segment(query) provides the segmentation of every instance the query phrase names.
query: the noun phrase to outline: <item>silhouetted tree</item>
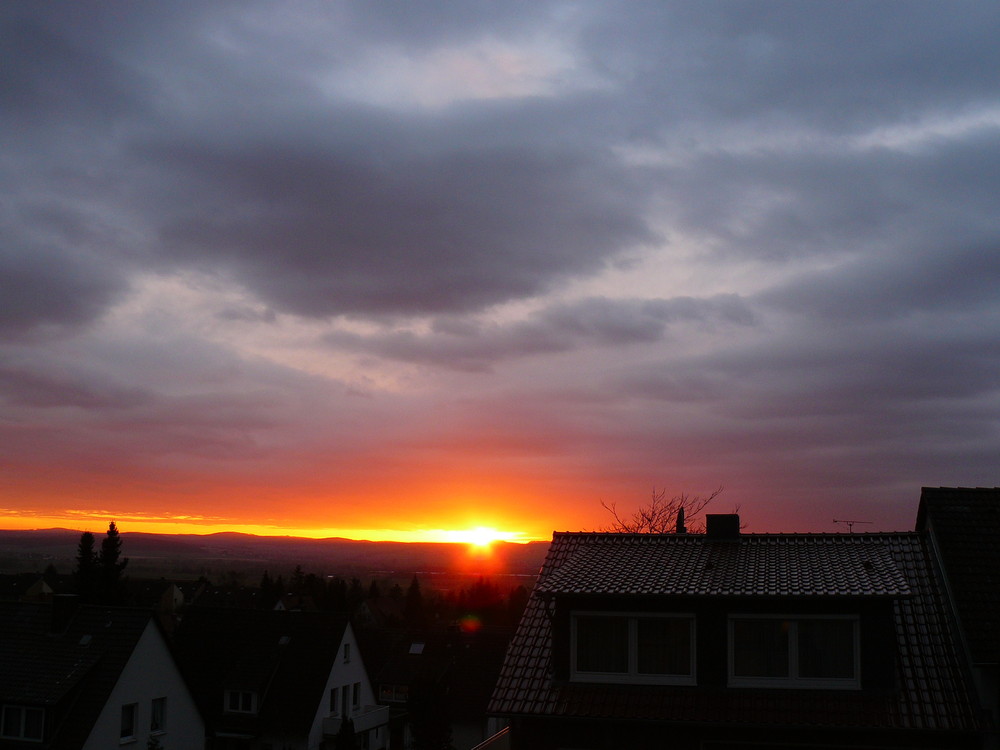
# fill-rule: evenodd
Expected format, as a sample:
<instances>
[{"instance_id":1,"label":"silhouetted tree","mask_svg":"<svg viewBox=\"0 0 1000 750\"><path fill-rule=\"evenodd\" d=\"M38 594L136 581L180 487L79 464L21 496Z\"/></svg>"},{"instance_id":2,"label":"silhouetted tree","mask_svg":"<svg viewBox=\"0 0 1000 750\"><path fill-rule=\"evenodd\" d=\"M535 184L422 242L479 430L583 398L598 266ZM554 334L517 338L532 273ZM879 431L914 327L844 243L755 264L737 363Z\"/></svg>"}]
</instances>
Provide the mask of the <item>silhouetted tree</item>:
<instances>
[{"instance_id":1,"label":"silhouetted tree","mask_svg":"<svg viewBox=\"0 0 1000 750\"><path fill-rule=\"evenodd\" d=\"M349 614L353 614L365 599L365 590L360 580L356 577L351 579L347 592L347 610Z\"/></svg>"},{"instance_id":2,"label":"silhouetted tree","mask_svg":"<svg viewBox=\"0 0 1000 750\"><path fill-rule=\"evenodd\" d=\"M525 586L520 585L512 589L508 597L507 606L507 610L509 622L514 625L518 624L528 601L529 594Z\"/></svg>"},{"instance_id":3,"label":"silhouetted tree","mask_svg":"<svg viewBox=\"0 0 1000 750\"><path fill-rule=\"evenodd\" d=\"M453 750L450 709L447 688L442 682L423 678L412 685L407 706L412 731L413 747L417 750Z\"/></svg>"},{"instance_id":4,"label":"silhouetted tree","mask_svg":"<svg viewBox=\"0 0 1000 750\"><path fill-rule=\"evenodd\" d=\"M327 582L326 589L326 606L331 612L343 613L347 613L347 586L345 581L338 576L334 576Z\"/></svg>"},{"instance_id":5,"label":"silhouetted tree","mask_svg":"<svg viewBox=\"0 0 1000 750\"><path fill-rule=\"evenodd\" d=\"M276 590L275 583L266 569L262 575L259 587L260 595L257 601L257 607L263 609L273 609L279 595Z\"/></svg>"},{"instance_id":6,"label":"silhouetted tree","mask_svg":"<svg viewBox=\"0 0 1000 750\"><path fill-rule=\"evenodd\" d=\"M299 595L305 593L305 584L306 576L301 565L296 565L289 582L290 592Z\"/></svg>"},{"instance_id":7,"label":"silhouetted tree","mask_svg":"<svg viewBox=\"0 0 1000 750\"><path fill-rule=\"evenodd\" d=\"M369 599L377 599L381 594L379 585L377 580L373 578L371 581L368 591L368 595L367 595Z\"/></svg>"},{"instance_id":8,"label":"silhouetted tree","mask_svg":"<svg viewBox=\"0 0 1000 750\"><path fill-rule=\"evenodd\" d=\"M424 625L425 617L422 594L417 576L415 574L406 593L403 615L406 624L411 627L419 627Z\"/></svg>"},{"instance_id":9,"label":"silhouetted tree","mask_svg":"<svg viewBox=\"0 0 1000 750\"><path fill-rule=\"evenodd\" d=\"M95 541L94 535L90 532L83 532L80 537L76 559L76 566L73 573L77 592L82 602L89 602L94 599L97 580L97 556L94 549Z\"/></svg>"},{"instance_id":10,"label":"silhouetted tree","mask_svg":"<svg viewBox=\"0 0 1000 750\"><path fill-rule=\"evenodd\" d=\"M665 490L653 490L650 501L628 516L624 518L619 514L616 503L600 503L612 516L613 520L603 531L626 533L685 533L688 525L694 520L697 524L690 529L696 533L703 530L703 524L696 517L723 492L721 486L707 496L693 495L684 493L668 498Z\"/></svg>"},{"instance_id":11,"label":"silhouetted tree","mask_svg":"<svg viewBox=\"0 0 1000 750\"><path fill-rule=\"evenodd\" d=\"M123 600L122 589L122 574L130 559L121 557L122 541L115 521L110 521L106 536L102 541L97 560L100 594L100 598L103 603L119 603Z\"/></svg>"}]
</instances>

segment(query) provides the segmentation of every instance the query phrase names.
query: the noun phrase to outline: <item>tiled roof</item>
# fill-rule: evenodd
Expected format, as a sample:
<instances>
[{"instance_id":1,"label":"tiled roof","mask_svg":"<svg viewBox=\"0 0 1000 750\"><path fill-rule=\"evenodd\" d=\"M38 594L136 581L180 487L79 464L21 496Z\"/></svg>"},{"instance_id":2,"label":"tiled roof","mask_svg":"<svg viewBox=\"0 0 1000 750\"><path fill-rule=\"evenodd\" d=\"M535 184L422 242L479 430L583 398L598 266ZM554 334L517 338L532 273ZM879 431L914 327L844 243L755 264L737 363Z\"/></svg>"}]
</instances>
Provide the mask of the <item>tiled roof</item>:
<instances>
[{"instance_id":1,"label":"tiled roof","mask_svg":"<svg viewBox=\"0 0 1000 750\"><path fill-rule=\"evenodd\" d=\"M139 639L151 621L151 613L143 609L81 605L60 633L51 633L51 605L1 602L0 610L0 703L9 700L16 703L50 706L62 714L50 748L80 748L84 743Z\"/></svg>"},{"instance_id":2,"label":"tiled roof","mask_svg":"<svg viewBox=\"0 0 1000 750\"><path fill-rule=\"evenodd\" d=\"M707 594L715 591L711 578L693 560L710 559L714 542L698 535L667 543L661 536L642 541L628 535L555 534L535 590L508 651L490 706L491 713L510 716L522 715L653 720L682 723L842 727L917 730L975 730L978 725L969 700L968 687L959 668L942 595L931 570L925 538L918 533L835 535L746 535L725 554L754 561L757 572L743 576L728 572L726 580L742 582L717 593L802 595L859 593L891 596L896 628L896 690L890 694L855 691L771 690L568 683L553 681L551 673L551 625L548 595L582 591L563 570L577 570L603 592L655 595L659 592L642 584L644 569L664 581L665 592ZM672 553L690 567L697 584L674 583L660 569L672 567ZM842 562L848 573L815 571L811 566L819 559L835 569ZM806 560L809 576L795 578L790 567L798 559ZM648 551L661 567L650 567L640 560L642 550ZM620 548L623 560L614 560L614 550Z\"/></svg>"},{"instance_id":3,"label":"tiled roof","mask_svg":"<svg viewBox=\"0 0 1000 750\"><path fill-rule=\"evenodd\" d=\"M250 610L193 606L188 609L176 634L175 646L182 663L188 671L193 688L211 727L217 731L275 732L306 736L319 704L325 698L323 692L347 625L346 617L319 612ZM223 694L228 688L257 692L261 707L255 716L223 713Z\"/></svg>"},{"instance_id":4,"label":"tiled roof","mask_svg":"<svg viewBox=\"0 0 1000 750\"><path fill-rule=\"evenodd\" d=\"M800 596L899 596L911 593L906 580L885 548L860 542L861 537L842 535L820 537L800 535L745 535L733 541L713 541L699 535L619 534L582 534L577 544L564 533L562 546L573 548L564 561L535 587L540 594L584 593L589 594L745 596L750 595Z\"/></svg>"},{"instance_id":5,"label":"tiled roof","mask_svg":"<svg viewBox=\"0 0 1000 750\"><path fill-rule=\"evenodd\" d=\"M917 526L931 529L973 660L978 663L1000 663L1000 488L923 488Z\"/></svg>"}]
</instances>

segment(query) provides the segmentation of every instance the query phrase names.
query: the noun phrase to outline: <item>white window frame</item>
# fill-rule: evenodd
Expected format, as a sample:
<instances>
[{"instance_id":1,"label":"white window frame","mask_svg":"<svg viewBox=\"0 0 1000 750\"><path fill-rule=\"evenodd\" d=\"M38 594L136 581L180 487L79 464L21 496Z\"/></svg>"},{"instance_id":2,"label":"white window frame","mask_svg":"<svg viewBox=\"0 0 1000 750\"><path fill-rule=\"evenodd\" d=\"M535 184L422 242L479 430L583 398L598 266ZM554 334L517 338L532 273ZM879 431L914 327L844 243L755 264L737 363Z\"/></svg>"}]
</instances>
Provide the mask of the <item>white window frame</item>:
<instances>
[{"instance_id":1,"label":"white window frame","mask_svg":"<svg viewBox=\"0 0 1000 750\"><path fill-rule=\"evenodd\" d=\"M361 703L361 682L355 682L352 686L352 710L359 710Z\"/></svg>"},{"instance_id":2,"label":"white window frame","mask_svg":"<svg viewBox=\"0 0 1000 750\"><path fill-rule=\"evenodd\" d=\"M166 732L167 709L166 705L167 701L166 696L151 699L150 730L153 735L160 735ZM157 717L157 706L160 705L159 717ZM159 726L156 726L157 718L159 718Z\"/></svg>"},{"instance_id":3,"label":"white window frame","mask_svg":"<svg viewBox=\"0 0 1000 750\"><path fill-rule=\"evenodd\" d=\"M139 703L122 704L121 710L120 723L120 744L130 743L136 741L138 736L139 710ZM131 712L131 734L125 734L125 721L126 711Z\"/></svg>"},{"instance_id":4,"label":"white window frame","mask_svg":"<svg viewBox=\"0 0 1000 750\"><path fill-rule=\"evenodd\" d=\"M729 614L727 627L728 635L728 683L730 687L737 687L815 689L832 689L859 690L861 686L861 668L860 617L854 614L750 614ZM853 638L854 676L850 678L811 678L798 676L799 649L798 644L798 623L807 620L831 620L850 621L853 625ZM783 677L739 676L735 674L735 658L734 623L739 620L755 620L784 621L789 623L788 652L789 676Z\"/></svg>"},{"instance_id":5,"label":"white window frame","mask_svg":"<svg viewBox=\"0 0 1000 750\"><path fill-rule=\"evenodd\" d=\"M695 615L690 613L580 611L571 611L570 663L570 680L579 682L632 683L670 685L696 685L696 638ZM687 621L689 626L690 648L690 665L689 674L683 675L657 674L638 673L638 627L636 622L640 619L674 619ZM628 620L628 672L598 672L577 670L577 623L579 617L604 617Z\"/></svg>"},{"instance_id":6,"label":"white window frame","mask_svg":"<svg viewBox=\"0 0 1000 750\"><path fill-rule=\"evenodd\" d=\"M224 692L224 713L246 714L249 715L257 713L258 709L257 693L255 691L234 689L226 689ZM242 709L243 701L243 696L250 695L250 710ZM230 697L237 694L238 700L239 708L231 708L230 703Z\"/></svg>"},{"instance_id":7,"label":"white window frame","mask_svg":"<svg viewBox=\"0 0 1000 750\"><path fill-rule=\"evenodd\" d=\"M0 738L39 743L43 741L45 732L44 721L44 709L39 707L13 704L4 704L0 710ZM41 726L42 732L40 737L28 737L25 733L25 729L27 722L27 715L29 711L41 713ZM4 733L5 718L8 710L17 710L20 714L18 734L14 735Z\"/></svg>"}]
</instances>

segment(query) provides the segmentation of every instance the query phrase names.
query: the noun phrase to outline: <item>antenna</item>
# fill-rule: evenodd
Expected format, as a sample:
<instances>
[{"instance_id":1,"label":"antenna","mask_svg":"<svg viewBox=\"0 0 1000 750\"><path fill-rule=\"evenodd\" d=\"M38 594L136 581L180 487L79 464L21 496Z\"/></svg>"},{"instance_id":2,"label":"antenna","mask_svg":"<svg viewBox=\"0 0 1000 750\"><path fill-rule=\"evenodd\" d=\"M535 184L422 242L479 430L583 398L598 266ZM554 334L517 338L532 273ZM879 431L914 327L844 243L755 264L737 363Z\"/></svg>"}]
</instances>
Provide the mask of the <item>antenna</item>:
<instances>
[{"instance_id":1,"label":"antenna","mask_svg":"<svg viewBox=\"0 0 1000 750\"><path fill-rule=\"evenodd\" d=\"M837 524L841 523L847 525L849 533L853 533L853 526L856 524L870 524L874 523L870 521L856 520L841 520L833 519L833 523Z\"/></svg>"}]
</instances>

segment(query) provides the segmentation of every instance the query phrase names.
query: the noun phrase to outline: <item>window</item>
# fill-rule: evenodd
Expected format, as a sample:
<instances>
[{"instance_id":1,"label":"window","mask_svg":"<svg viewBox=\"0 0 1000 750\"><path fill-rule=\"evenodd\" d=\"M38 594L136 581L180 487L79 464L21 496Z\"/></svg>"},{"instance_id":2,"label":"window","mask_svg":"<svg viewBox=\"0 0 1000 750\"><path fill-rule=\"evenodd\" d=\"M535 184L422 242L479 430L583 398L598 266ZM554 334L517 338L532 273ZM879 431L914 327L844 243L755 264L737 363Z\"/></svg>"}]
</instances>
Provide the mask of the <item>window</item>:
<instances>
[{"instance_id":1,"label":"window","mask_svg":"<svg viewBox=\"0 0 1000 750\"><path fill-rule=\"evenodd\" d=\"M695 684L694 657L694 617L686 614L614 614L586 612L574 614L572 620L571 643L572 679L580 681L607 682L640 682L662 684Z\"/></svg>"},{"instance_id":2,"label":"window","mask_svg":"<svg viewBox=\"0 0 1000 750\"><path fill-rule=\"evenodd\" d=\"M860 687L859 672L859 631L858 618L853 616L782 617L745 615L729 618L729 683L734 686L753 686L837 688L851 689Z\"/></svg>"},{"instance_id":3,"label":"window","mask_svg":"<svg viewBox=\"0 0 1000 750\"><path fill-rule=\"evenodd\" d=\"M343 662L347 664L350 660L350 644L346 642L343 646Z\"/></svg>"},{"instance_id":4,"label":"window","mask_svg":"<svg viewBox=\"0 0 1000 750\"><path fill-rule=\"evenodd\" d=\"M408 686L399 684L381 684L379 691L379 700L385 702L406 702L408 699Z\"/></svg>"},{"instance_id":5,"label":"window","mask_svg":"<svg viewBox=\"0 0 1000 750\"><path fill-rule=\"evenodd\" d=\"M227 712L240 713L256 713L257 708L256 703L256 693L251 691L231 690L225 691L225 702L224 707Z\"/></svg>"},{"instance_id":6,"label":"window","mask_svg":"<svg viewBox=\"0 0 1000 750\"><path fill-rule=\"evenodd\" d=\"M329 712L331 716L337 715L338 711L338 688L335 687L330 690L329 703Z\"/></svg>"},{"instance_id":7,"label":"window","mask_svg":"<svg viewBox=\"0 0 1000 750\"><path fill-rule=\"evenodd\" d=\"M40 708L11 705L5 705L2 710L2 718L0 718L0 737L11 739L25 740L41 742L43 737L44 711Z\"/></svg>"},{"instance_id":8,"label":"window","mask_svg":"<svg viewBox=\"0 0 1000 750\"><path fill-rule=\"evenodd\" d=\"M136 739L136 726L138 710L138 703L123 705L121 711L120 736L121 741L130 741Z\"/></svg>"},{"instance_id":9,"label":"window","mask_svg":"<svg viewBox=\"0 0 1000 750\"><path fill-rule=\"evenodd\" d=\"M352 688L352 707L357 710L360 706L361 686L361 682L354 682Z\"/></svg>"},{"instance_id":10,"label":"window","mask_svg":"<svg viewBox=\"0 0 1000 750\"><path fill-rule=\"evenodd\" d=\"M151 708L150 730L155 733L165 731L165 717L166 697L152 699Z\"/></svg>"}]
</instances>

